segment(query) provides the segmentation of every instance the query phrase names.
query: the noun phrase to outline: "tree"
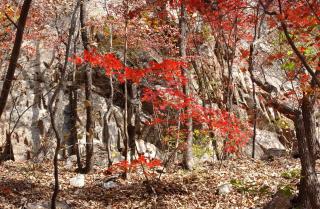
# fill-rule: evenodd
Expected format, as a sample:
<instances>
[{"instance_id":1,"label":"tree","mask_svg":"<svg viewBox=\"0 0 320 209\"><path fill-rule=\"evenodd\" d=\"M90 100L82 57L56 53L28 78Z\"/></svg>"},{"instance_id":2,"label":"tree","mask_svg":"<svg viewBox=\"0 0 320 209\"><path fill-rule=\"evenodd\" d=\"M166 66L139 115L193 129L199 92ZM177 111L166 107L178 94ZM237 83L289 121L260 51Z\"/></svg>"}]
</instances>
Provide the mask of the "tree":
<instances>
[{"instance_id":1,"label":"tree","mask_svg":"<svg viewBox=\"0 0 320 209\"><path fill-rule=\"evenodd\" d=\"M92 110L92 76L91 67L86 67L85 71L85 90L86 122L86 163L84 168L79 170L81 172L87 173L91 171L93 164L92 165L93 149L93 131ZM80 6L80 19L81 31L81 35L83 46L86 51L90 51L89 44L89 38L87 26L87 20L86 1L81 1Z\"/></svg>"},{"instance_id":2,"label":"tree","mask_svg":"<svg viewBox=\"0 0 320 209\"><path fill-rule=\"evenodd\" d=\"M192 117L191 118L192 111L190 107L186 107L185 112L190 115L186 127L187 125L187 132L186 145L184 155L184 165L186 169L191 170L192 170L194 162L193 161L192 147L193 143L192 144L193 138ZM180 9L180 17L179 21L180 29L179 52L180 56L181 56L182 60L185 60L187 55L186 51L187 49L187 12L184 4L182 2ZM183 92L184 90L184 93L187 97L191 95L190 83L187 83L184 87ZM189 82L191 82L191 78L190 74L186 69L182 69L183 73L183 75L187 78Z\"/></svg>"},{"instance_id":3,"label":"tree","mask_svg":"<svg viewBox=\"0 0 320 209\"><path fill-rule=\"evenodd\" d=\"M279 111L286 115L294 121L296 134L302 169L301 174L299 193L300 202L304 208L320 208L320 187L315 168L315 163L318 150L318 143L315 134L315 125L314 112L318 97L318 89L320 85L317 68L318 62L316 58L319 47L317 41L317 37L314 33L318 31L315 26L320 25L319 17L317 12L319 7L319 2L315 1L309 2L299 2L279 1L269 1L265 2L259 1L265 13L271 16L270 23L274 27L278 22L280 26L279 29L288 45L291 49L286 55L282 52L272 57L271 60L284 60L284 69L288 71L289 80L298 82L299 86L293 89L287 96L295 95L296 102L298 107L296 108L283 104L275 100L271 104ZM267 85L263 85L260 81L255 81L259 86L265 90L271 92ZM297 16L297 11L301 12Z\"/></svg>"},{"instance_id":4,"label":"tree","mask_svg":"<svg viewBox=\"0 0 320 209\"><path fill-rule=\"evenodd\" d=\"M28 15L31 5L32 0L25 0L22 6L20 16L18 22L16 26L16 35L13 48L11 54L10 60L8 68L2 88L1 94L0 97L0 120L2 115L5 108L8 97L14 76L17 65L18 60L23 39L24 31L27 20Z\"/></svg>"}]
</instances>

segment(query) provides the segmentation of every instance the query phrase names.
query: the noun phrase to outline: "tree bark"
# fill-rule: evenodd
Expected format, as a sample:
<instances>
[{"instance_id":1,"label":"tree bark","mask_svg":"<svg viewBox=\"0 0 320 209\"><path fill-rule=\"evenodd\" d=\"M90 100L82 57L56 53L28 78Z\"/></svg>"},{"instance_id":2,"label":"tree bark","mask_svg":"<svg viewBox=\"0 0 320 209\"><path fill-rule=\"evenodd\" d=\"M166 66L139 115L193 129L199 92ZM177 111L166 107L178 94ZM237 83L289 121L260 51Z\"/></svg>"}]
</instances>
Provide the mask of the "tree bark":
<instances>
[{"instance_id":1,"label":"tree bark","mask_svg":"<svg viewBox=\"0 0 320 209\"><path fill-rule=\"evenodd\" d=\"M301 111L292 108L273 99L270 99L270 105L278 111L283 114L290 119L294 121L295 128L301 164L301 176L299 190L299 202L304 208L309 209L316 209L320 208L320 186L315 167L316 157L316 152L317 142L315 129L314 108L314 100L313 95L304 95L302 99L301 107ZM264 84L256 79L252 79L256 84L263 89L271 93L273 88L269 88L270 84Z\"/></svg>"},{"instance_id":2,"label":"tree bark","mask_svg":"<svg viewBox=\"0 0 320 209\"><path fill-rule=\"evenodd\" d=\"M31 5L32 0L25 0L23 4L17 26L17 30L14 44L10 59L9 65L8 68L2 89L0 97L0 120L2 115L4 111L12 83L18 60L22 43L24 31L28 15Z\"/></svg>"},{"instance_id":3,"label":"tree bark","mask_svg":"<svg viewBox=\"0 0 320 209\"><path fill-rule=\"evenodd\" d=\"M130 162L130 145L129 141L128 124L128 99L129 101L128 94L128 83L127 78L125 78L124 85L124 101L125 99L124 113L123 118L124 116L124 147L125 145L123 156L124 154L125 159L129 164ZM124 30L125 34L124 52L123 57L124 68L126 67L127 61L128 40L128 21L127 17L129 10L128 0L124 0L125 10L124 14L125 18L125 26ZM127 169L124 173L124 178L128 179L129 178L129 174Z\"/></svg>"},{"instance_id":4,"label":"tree bark","mask_svg":"<svg viewBox=\"0 0 320 209\"><path fill-rule=\"evenodd\" d=\"M79 170L82 173L88 173L92 170L93 150L93 131L92 110L92 77L91 68L87 66L85 76L85 96L86 102L85 100L86 106L86 163L84 168ZM86 3L85 1L81 1L80 8L80 15L81 33L81 37L83 45L85 50L89 51L90 50L89 45L89 39L88 32L86 24L87 22L87 18Z\"/></svg>"},{"instance_id":5,"label":"tree bark","mask_svg":"<svg viewBox=\"0 0 320 209\"><path fill-rule=\"evenodd\" d=\"M317 140L315 134L314 106L311 95L304 95L301 108L302 110L302 114L297 115L296 123L295 121L299 149L301 164L302 168L301 173L300 191L299 192L300 197L305 208L309 208L316 209L320 208L320 186L315 167L316 163L316 154Z\"/></svg>"},{"instance_id":6,"label":"tree bark","mask_svg":"<svg viewBox=\"0 0 320 209\"><path fill-rule=\"evenodd\" d=\"M193 123L191 115L191 110L188 106L185 110L189 116L186 126L187 130L186 147L185 151L184 152L183 164L186 169L191 170L193 169L193 163L194 165L193 158L192 146L193 144ZM179 50L180 56L182 59L186 59L187 37L187 13L186 8L184 4L182 4L181 7L181 11L179 23L180 25L180 33ZM183 73L184 76L188 78L188 82L184 88L183 90L187 98L190 94L190 87L191 77L190 73L186 69L182 69Z\"/></svg>"},{"instance_id":7,"label":"tree bark","mask_svg":"<svg viewBox=\"0 0 320 209\"><path fill-rule=\"evenodd\" d=\"M108 165L109 167L112 165L112 161L111 144L111 135L110 130L108 126L112 117L111 117L113 113L113 107L111 103L109 108L110 109L106 112L103 118L103 141L106 145L107 156L108 160Z\"/></svg>"},{"instance_id":8,"label":"tree bark","mask_svg":"<svg viewBox=\"0 0 320 209\"><path fill-rule=\"evenodd\" d=\"M61 70L61 75L59 83L49 102L48 108L50 117L51 124L56 137L57 143L55 150L53 162L54 166L54 180L55 178L54 190L51 199L51 209L56 209L56 201L59 191L59 179L58 158L58 153L59 153L62 140L62 138L59 131L56 126L56 123L55 112L53 108L53 105L56 100L57 96L61 93L60 92L63 88L65 80L65 73L67 68L71 42L73 37L76 25L76 21L75 19L77 10L78 10L80 4L78 0L77 4L75 7L71 17L71 21L69 31L68 42L67 42L65 58L63 67Z\"/></svg>"}]
</instances>

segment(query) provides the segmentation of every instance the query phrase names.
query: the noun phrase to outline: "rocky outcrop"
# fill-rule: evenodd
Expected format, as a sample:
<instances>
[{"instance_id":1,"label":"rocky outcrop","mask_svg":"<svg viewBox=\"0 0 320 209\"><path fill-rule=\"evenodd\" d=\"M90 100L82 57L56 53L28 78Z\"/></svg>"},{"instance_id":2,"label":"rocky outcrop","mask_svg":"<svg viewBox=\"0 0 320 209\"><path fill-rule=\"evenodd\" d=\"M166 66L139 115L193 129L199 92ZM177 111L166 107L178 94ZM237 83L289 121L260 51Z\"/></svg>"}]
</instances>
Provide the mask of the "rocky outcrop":
<instances>
[{"instance_id":1,"label":"rocky outcrop","mask_svg":"<svg viewBox=\"0 0 320 209\"><path fill-rule=\"evenodd\" d=\"M283 144L279 141L279 138L277 133L264 130L259 130L258 128L256 136L255 151L255 158L260 159L267 159L270 157L277 157L284 156L286 153L286 149ZM252 142L252 138L244 148L243 151L247 156L251 157L252 155L252 149L253 145Z\"/></svg>"}]
</instances>

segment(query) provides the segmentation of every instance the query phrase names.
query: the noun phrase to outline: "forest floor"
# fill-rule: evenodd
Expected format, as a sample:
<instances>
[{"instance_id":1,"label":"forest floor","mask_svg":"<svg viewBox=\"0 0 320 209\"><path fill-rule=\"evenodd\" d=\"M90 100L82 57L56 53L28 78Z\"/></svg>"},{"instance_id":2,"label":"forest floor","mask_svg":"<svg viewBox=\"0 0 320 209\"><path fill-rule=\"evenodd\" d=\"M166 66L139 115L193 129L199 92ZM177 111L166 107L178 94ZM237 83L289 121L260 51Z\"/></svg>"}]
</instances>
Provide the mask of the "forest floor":
<instances>
[{"instance_id":1,"label":"forest floor","mask_svg":"<svg viewBox=\"0 0 320 209\"><path fill-rule=\"evenodd\" d=\"M119 178L113 181L118 185L114 188L107 189L102 186L108 177L102 172L102 168L97 166L92 173L85 176L85 186L81 188L76 188L70 185L69 180L76 175L74 168L68 169L64 166L64 162L60 161L60 175L61 189L58 200L72 208L94 209L103 208L109 209L118 208L181 208L190 209L194 208L223 209L231 209L260 208L267 203L279 188L295 191L299 176L299 160L280 158L273 161L264 161L248 159L237 159L225 161L221 164L217 162L213 164L198 165L194 170L189 172L179 169L162 174L161 179L154 177L149 177L150 183L154 189L155 194L148 189L144 175L133 174L129 182ZM50 162L38 164L30 162L20 163L8 161L0 165L0 208L25 208L32 203L49 202L52 193L53 175L53 168ZM224 184L229 184L232 188L231 192L224 194L219 194L218 187Z\"/></svg>"}]
</instances>

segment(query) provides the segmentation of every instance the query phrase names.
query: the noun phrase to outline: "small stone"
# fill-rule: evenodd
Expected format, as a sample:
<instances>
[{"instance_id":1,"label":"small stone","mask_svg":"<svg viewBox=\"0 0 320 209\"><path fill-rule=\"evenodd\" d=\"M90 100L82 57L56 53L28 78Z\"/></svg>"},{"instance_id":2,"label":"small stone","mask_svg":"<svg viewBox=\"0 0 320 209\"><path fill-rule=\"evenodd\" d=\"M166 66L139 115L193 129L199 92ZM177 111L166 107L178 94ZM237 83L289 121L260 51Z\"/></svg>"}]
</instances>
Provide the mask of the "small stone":
<instances>
[{"instance_id":1,"label":"small stone","mask_svg":"<svg viewBox=\"0 0 320 209\"><path fill-rule=\"evenodd\" d=\"M226 184L223 184L219 186L218 187L218 193L221 195L227 194L231 192L232 190L232 185L228 183L224 183Z\"/></svg>"},{"instance_id":2,"label":"small stone","mask_svg":"<svg viewBox=\"0 0 320 209\"><path fill-rule=\"evenodd\" d=\"M72 186L81 188L82 187L85 185L85 176L82 174L77 174L76 176L70 179L70 185L72 185Z\"/></svg>"},{"instance_id":3,"label":"small stone","mask_svg":"<svg viewBox=\"0 0 320 209\"><path fill-rule=\"evenodd\" d=\"M103 183L103 187L106 189L109 189L118 187L118 184L112 181L108 181L108 182Z\"/></svg>"}]
</instances>

